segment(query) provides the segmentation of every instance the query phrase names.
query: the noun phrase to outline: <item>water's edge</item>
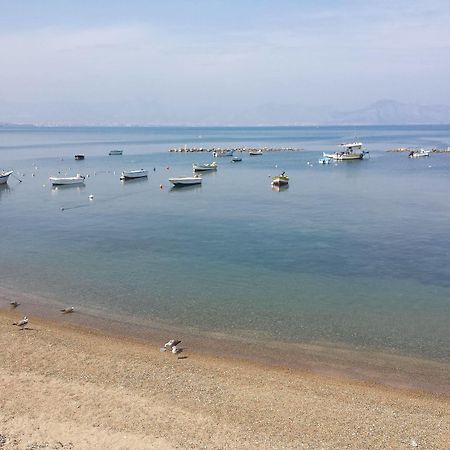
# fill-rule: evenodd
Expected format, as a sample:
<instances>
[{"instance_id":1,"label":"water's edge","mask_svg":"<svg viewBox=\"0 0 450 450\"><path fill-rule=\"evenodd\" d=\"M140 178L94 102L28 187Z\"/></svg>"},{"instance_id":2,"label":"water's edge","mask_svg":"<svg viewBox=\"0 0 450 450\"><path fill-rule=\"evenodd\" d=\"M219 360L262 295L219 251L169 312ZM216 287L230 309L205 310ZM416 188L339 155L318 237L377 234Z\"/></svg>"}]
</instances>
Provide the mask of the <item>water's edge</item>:
<instances>
[{"instance_id":1,"label":"water's edge","mask_svg":"<svg viewBox=\"0 0 450 450\"><path fill-rule=\"evenodd\" d=\"M61 302L27 293L0 287L0 308L6 312L10 300L15 300L22 304L14 311L19 316L38 317L58 323L67 323L86 330L95 330L108 335L131 338L159 348L170 338L181 338L186 352L200 353L207 356L225 358L238 361L244 361L274 368L294 370L345 379L371 383L398 388L450 395L450 381L447 376L450 371L450 363L446 361L438 361L383 352L352 348L345 345L330 343L291 343L260 339L252 333L247 336L208 332L203 330L170 326L156 321L144 322L125 316L118 318L106 312L84 308L68 315L62 315L58 308L66 305Z\"/></svg>"}]
</instances>

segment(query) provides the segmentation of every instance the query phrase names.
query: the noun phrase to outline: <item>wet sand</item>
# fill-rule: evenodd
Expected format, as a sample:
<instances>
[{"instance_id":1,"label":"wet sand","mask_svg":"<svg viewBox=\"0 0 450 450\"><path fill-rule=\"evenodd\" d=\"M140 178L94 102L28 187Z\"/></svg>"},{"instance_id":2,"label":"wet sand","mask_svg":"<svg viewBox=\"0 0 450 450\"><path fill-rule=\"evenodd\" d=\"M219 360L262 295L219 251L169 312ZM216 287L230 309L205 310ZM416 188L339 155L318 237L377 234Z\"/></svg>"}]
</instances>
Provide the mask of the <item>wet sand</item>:
<instances>
[{"instance_id":1,"label":"wet sand","mask_svg":"<svg viewBox=\"0 0 450 450\"><path fill-rule=\"evenodd\" d=\"M233 360L258 364L267 367L300 370L304 372L373 383L399 388L422 390L450 395L450 360L430 360L422 357L383 352L347 346L341 344L325 342L301 343L277 341L261 332L234 329L232 334L228 334L184 327L176 327L151 319L146 315L142 317L117 316L108 311L100 310L85 305L76 307L76 313L64 317L64 322L80 327L98 331L111 336L125 336L158 348L164 339L168 340L172 336L180 336L189 349L202 356L228 358ZM16 313L48 318L60 323L62 318L59 309L71 306L57 299L0 287L0 308L8 305L11 300L18 300L22 305Z\"/></svg>"},{"instance_id":2,"label":"wet sand","mask_svg":"<svg viewBox=\"0 0 450 450\"><path fill-rule=\"evenodd\" d=\"M161 335L158 346L153 341L116 335L78 325L76 313L47 319L30 316L29 328L22 331L10 324L24 313L22 305L15 310L1 309L0 314L1 377L2 394L0 398L0 441L6 449L42 448L111 449L186 448L304 448L407 449L417 444L418 448L435 449L450 448L450 397L445 394L398 388L354 380L337 375L328 376L294 368L289 369L238 358L212 356L196 349L192 342L186 341L185 358L179 359L173 354L160 352L159 347L169 336Z\"/></svg>"}]
</instances>

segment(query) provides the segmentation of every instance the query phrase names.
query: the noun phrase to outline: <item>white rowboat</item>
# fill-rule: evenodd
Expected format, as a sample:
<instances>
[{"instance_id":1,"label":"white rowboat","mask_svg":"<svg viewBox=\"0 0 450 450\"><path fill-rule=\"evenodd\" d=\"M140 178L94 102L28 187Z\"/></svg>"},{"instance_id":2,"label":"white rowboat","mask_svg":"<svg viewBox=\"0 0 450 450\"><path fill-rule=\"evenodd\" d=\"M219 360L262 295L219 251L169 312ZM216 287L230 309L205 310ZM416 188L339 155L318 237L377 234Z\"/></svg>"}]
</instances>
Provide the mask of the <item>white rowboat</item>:
<instances>
[{"instance_id":1,"label":"white rowboat","mask_svg":"<svg viewBox=\"0 0 450 450\"><path fill-rule=\"evenodd\" d=\"M123 171L120 178L121 180L132 179L147 177L148 175L148 171L143 169L137 169L139 170Z\"/></svg>"},{"instance_id":2,"label":"white rowboat","mask_svg":"<svg viewBox=\"0 0 450 450\"><path fill-rule=\"evenodd\" d=\"M217 170L218 165L217 164L216 162L211 162L213 163L208 163L198 164L194 163L193 166L193 170L194 172L201 171L206 171Z\"/></svg>"},{"instance_id":3,"label":"white rowboat","mask_svg":"<svg viewBox=\"0 0 450 450\"><path fill-rule=\"evenodd\" d=\"M430 155L430 152L431 151L422 149L418 151L411 151L409 155L410 158L427 157L431 156Z\"/></svg>"},{"instance_id":4,"label":"white rowboat","mask_svg":"<svg viewBox=\"0 0 450 450\"><path fill-rule=\"evenodd\" d=\"M78 174L74 177L51 177L49 178L52 184L52 185L56 186L61 185L69 185L84 184L85 178L86 177L79 174Z\"/></svg>"},{"instance_id":5,"label":"white rowboat","mask_svg":"<svg viewBox=\"0 0 450 450\"><path fill-rule=\"evenodd\" d=\"M202 178L198 176L193 176L195 177L182 177L170 178L169 181L170 182L176 186L187 186L191 185L200 184L202 183Z\"/></svg>"},{"instance_id":6,"label":"white rowboat","mask_svg":"<svg viewBox=\"0 0 450 450\"><path fill-rule=\"evenodd\" d=\"M8 171L6 172L0 171L0 184L4 184L7 183L8 177L14 172L12 171Z\"/></svg>"},{"instance_id":7,"label":"white rowboat","mask_svg":"<svg viewBox=\"0 0 450 450\"><path fill-rule=\"evenodd\" d=\"M234 150L230 149L232 150L217 150L213 152L213 156L216 157L232 157L234 152Z\"/></svg>"}]
</instances>

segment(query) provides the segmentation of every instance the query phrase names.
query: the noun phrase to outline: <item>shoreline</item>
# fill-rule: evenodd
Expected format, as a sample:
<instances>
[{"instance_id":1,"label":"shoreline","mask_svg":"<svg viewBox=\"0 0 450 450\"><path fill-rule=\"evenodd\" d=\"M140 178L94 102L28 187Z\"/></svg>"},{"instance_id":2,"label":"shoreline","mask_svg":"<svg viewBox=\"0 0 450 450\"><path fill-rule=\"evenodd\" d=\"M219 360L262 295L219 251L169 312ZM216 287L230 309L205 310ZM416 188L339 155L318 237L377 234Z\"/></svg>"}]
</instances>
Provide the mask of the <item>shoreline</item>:
<instances>
[{"instance_id":1,"label":"shoreline","mask_svg":"<svg viewBox=\"0 0 450 450\"><path fill-rule=\"evenodd\" d=\"M12 314L16 321L25 315L42 320L50 320L56 324L74 327L81 332L96 332L112 338L129 339L146 345L154 349L158 349L171 338L180 338L188 351L203 356L253 364L270 369L293 370L320 376L329 376L348 381L358 381L401 389L421 391L437 394L450 395L450 361L431 360L420 356L411 356L374 350L355 348L337 343L298 343L272 340L266 337L262 338L258 332L251 332L232 335L224 333L172 326L152 320L135 320L131 317L116 317L112 315L103 315L102 311L75 306L75 313L64 315L58 310L69 305L38 296L0 287L0 314ZM22 304L16 309L9 309L7 305L13 299Z\"/></svg>"},{"instance_id":2,"label":"shoreline","mask_svg":"<svg viewBox=\"0 0 450 450\"><path fill-rule=\"evenodd\" d=\"M29 329L21 331L10 324L20 315L18 310L8 311L1 309L0 314L0 343L3 355L0 373L5 394L0 400L0 416L1 434L6 440L5 449L24 449L33 446L81 449L96 448L127 449L174 448L409 448L414 440L420 448L441 449L450 446L450 396L397 388L294 369L270 366L256 362L209 355L186 348L185 358L181 359L139 339L108 334L100 330L90 329L62 320L30 316Z\"/></svg>"}]
</instances>

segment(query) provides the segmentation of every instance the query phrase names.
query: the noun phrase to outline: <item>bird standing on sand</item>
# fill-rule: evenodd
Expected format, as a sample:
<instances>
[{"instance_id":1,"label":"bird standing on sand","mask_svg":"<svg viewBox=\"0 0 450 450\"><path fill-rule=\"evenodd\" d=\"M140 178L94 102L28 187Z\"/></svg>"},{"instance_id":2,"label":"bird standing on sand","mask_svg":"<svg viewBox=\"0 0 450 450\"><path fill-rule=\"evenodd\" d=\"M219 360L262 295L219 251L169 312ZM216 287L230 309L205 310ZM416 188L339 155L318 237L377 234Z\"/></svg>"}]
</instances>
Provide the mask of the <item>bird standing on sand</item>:
<instances>
[{"instance_id":1,"label":"bird standing on sand","mask_svg":"<svg viewBox=\"0 0 450 450\"><path fill-rule=\"evenodd\" d=\"M164 345L164 348L169 350L169 349L173 351L173 348L180 344L181 342L181 340L171 339Z\"/></svg>"},{"instance_id":2,"label":"bird standing on sand","mask_svg":"<svg viewBox=\"0 0 450 450\"><path fill-rule=\"evenodd\" d=\"M70 307L69 307L59 310L64 314L70 313L74 312L74 307L72 306Z\"/></svg>"},{"instance_id":3,"label":"bird standing on sand","mask_svg":"<svg viewBox=\"0 0 450 450\"><path fill-rule=\"evenodd\" d=\"M172 347L172 353L174 354L178 354L182 352L183 352L184 349L176 346L176 345Z\"/></svg>"},{"instance_id":4,"label":"bird standing on sand","mask_svg":"<svg viewBox=\"0 0 450 450\"><path fill-rule=\"evenodd\" d=\"M11 300L10 305L13 308L17 308L20 304L20 303L16 301L12 301Z\"/></svg>"},{"instance_id":5,"label":"bird standing on sand","mask_svg":"<svg viewBox=\"0 0 450 450\"><path fill-rule=\"evenodd\" d=\"M25 315L22 320L18 321L13 323L13 325L15 325L21 328L22 331L26 326L28 323L28 319Z\"/></svg>"}]
</instances>

